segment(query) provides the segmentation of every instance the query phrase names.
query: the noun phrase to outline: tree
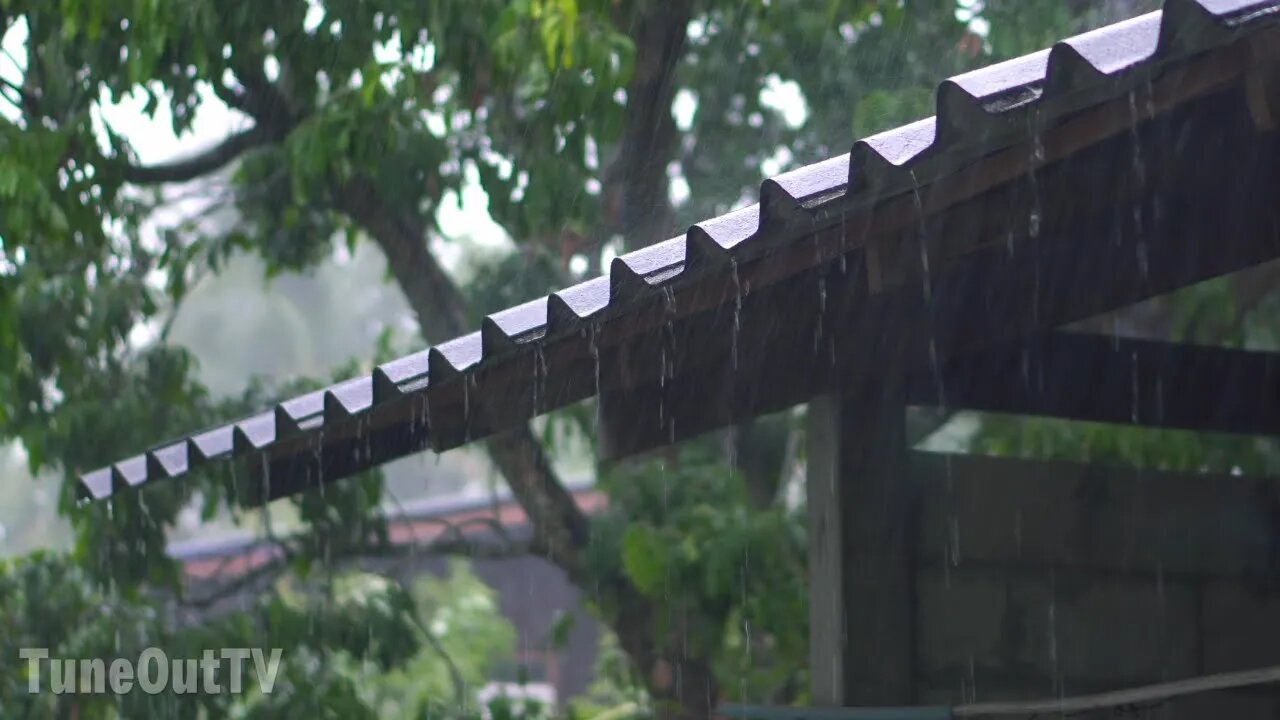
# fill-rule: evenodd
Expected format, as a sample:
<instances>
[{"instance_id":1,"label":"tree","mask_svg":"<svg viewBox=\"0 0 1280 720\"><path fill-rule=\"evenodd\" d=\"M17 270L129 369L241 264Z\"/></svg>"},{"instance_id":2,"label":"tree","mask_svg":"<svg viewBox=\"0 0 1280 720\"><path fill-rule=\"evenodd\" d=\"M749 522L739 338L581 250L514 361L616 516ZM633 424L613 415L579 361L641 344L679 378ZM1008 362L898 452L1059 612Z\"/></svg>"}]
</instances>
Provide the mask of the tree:
<instances>
[{"instance_id":1,"label":"tree","mask_svg":"<svg viewBox=\"0 0 1280 720\"><path fill-rule=\"evenodd\" d=\"M76 565L127 603L157 589L175 590L176 574L163 552L165 528L186 504L237 508L235 471L215 472L82 508L73 502L73 475L165 437L243 412L266 399L269 390L254 386L235 399L214 398L192 378L192 357L162 342L138 343L134 329L166 317L202 274L218 272L234 251L257 253L272 270L308 267L338 241L374 243L430 343L467 332L482 294L458 284L431 248L444 242L435 219L444 201L473 178L484 188L492 216L546 272L525 285L546 290L570 278L573 257L598 270L605 251L642 247L752 195L763 173L845 152L855 136L931 112L931 89L940 77L1031 49L1101 18L1105 3L993 0L983 3L634 0L332 0L307 4L77 0L6 0L0 4L0 31L27 34L16 78L2 83L9 118L0 125L0 398L0 436L22 441L33 468L60 467L68 477L62 505L77 529ZM644 480L609 483L614 514L594 527L570 498L541 439L526 427L486 440L487 453L532 519L534 551L545 555L590 593L661 714L703 716L746 656L770 676L767 691L782 700L802 697L803 649L793 619L803 615L803 575L796 524L779 501L780 461L750 457L750 448L783 449L792 426L783 418L739 429L774 442L738 442L739 468L726 470L723 456L694 442L671 468L627 464L616 472ZM379 541L380 484L375 473L292 501L305 529L288 544L291 568L300 573L312 558L359 556ZM106 122L100 108L128 93L146 96L149 115L164 105L181 135L204 104L223 103L243 116L245 127L168 163L142 165L129 141ZM155 211L175 186L215 181L228 191L209 200L235 212L230 227L156 219ZM782 577L775 598L739 591L752 572ZM680 486L674 506L652 494L657 472ZM312 687L358 702L339 685ZM679 119L671 111L678 99L695 109Z\"/></svg>"}]
</instances>

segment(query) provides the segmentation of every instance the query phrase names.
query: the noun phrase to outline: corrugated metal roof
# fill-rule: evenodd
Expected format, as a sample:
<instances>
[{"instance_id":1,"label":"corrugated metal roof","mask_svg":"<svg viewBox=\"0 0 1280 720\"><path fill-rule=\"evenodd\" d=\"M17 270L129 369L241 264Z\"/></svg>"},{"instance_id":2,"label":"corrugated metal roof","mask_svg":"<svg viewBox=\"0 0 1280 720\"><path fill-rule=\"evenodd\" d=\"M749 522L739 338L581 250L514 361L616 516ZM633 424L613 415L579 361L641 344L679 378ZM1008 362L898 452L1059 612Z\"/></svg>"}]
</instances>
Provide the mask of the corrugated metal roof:
<instances>
[{"instance_id":1,"label":"corrugated metal roof","mask_svg":"<svg viewBox=\"0 0 1280 720\"><path fill-rule=\"evenodd\" d=\"M891 198L905 195L1015 145L1085 109L1137 92L1170 65L1203 55L1280 21L1280 0L1167 0L1165 9L1059 42L1053 48L944 80L937 90L937 115L858 141L849 153L765 180L758 203L694 225L687 234L614 259L608 274L486 317L479 331L379 366L371 373L284 402L257 415L182 438L82 476L83 493L95 499L107 498L117 489L182 475L202 463L258 454L273 461L284 455L319 454L338 438L344 438L350 453L329 470L330 480L430 446L441 448L472 440L495 429L474 425L470 416L478 400L467 395L477 376L516 357L527 363L535 385L547 379L551 365L584 372L583 355L598 357L597 338L603 343L619 320L679 287L711 277L731 278L732 292L708 295L699 309L741 301L745 289L738 287L737 267ZM384 416L397 418L396 443L364 444L350 441L385 428ZM458 414L453 424L465 427L460 437L443 438L434 430L449 423L434 412ZM427 396L446 384L456 391L449 402L432 403ZM325 478L279 483L288 489L267 491L271 498ZM580 336L573 348L555 355L554 340ZM564 395L578 400L600 389L580 386ZM529 415L545 412L535 388Z\"/></svg>"}]
</instances>

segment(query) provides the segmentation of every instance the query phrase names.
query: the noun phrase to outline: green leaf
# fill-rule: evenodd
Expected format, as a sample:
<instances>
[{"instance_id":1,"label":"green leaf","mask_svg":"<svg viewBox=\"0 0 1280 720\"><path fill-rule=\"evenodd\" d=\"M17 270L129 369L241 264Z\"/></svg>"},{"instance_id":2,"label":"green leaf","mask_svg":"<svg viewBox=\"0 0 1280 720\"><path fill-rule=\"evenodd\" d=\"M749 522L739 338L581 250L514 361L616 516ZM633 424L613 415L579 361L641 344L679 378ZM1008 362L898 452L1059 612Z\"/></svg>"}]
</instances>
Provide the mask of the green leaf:
<instances>
[{"instance_id":1,"label":"green leaf","mask_svg":"<svg viewBox=\"0 0 1280 720\"><path fill-rule=\"evenodd\" d=\"M641 592L652 595L659 590L666 573L668 560L665 545L655 529L647 525L633 524L626 529L622 542L622 562L624 572Z\"/></svg>"}]
</instances>

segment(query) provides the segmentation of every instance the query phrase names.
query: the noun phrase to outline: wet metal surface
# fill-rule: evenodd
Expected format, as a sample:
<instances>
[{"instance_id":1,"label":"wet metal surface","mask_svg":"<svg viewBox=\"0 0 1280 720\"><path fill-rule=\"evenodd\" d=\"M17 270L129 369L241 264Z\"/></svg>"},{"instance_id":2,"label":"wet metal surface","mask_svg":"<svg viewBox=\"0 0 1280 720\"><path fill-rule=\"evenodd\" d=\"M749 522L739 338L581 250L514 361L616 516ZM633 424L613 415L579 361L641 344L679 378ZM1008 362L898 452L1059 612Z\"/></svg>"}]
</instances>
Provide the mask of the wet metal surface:
<instances>
[{"instance_id":1,"label":"wet metal surface","mask_svg":"<svg viewBox=\"0 0 1280 720\"><path fill-rule=\"evenodd\" d=\"M750 379L757 349L765 348L805 306L779 307L777 301L817 284L813 269L832 262L892 285L879 253L863 247L871 236L912 234L949 206L1006 193L1025 205L1013 184L1043 162L1067 162L1082 150L1116 133L1088 128L1079 118L1086 111L1135 107L1136 95L1153 96L1156 79L1166 77L1166 102L1125 116L1132 127L1159 112L1238 82L1253 57L1240 50L1244 38L1280 26L1280 0L1168 0L1165 9L1058 43L1053 48L946 80L937 89L937 115L857 142L850 153L765 180L759 203L695 225L687 234L615 259L608 275L489 316L477 332L379 366L372 373L293 399L258 415L188 436L82 476L84 494L96 499L155 480L179 477L204 462L262 454L271 498L298 491L428 447L442 449L483 437L528 416L600 393L602 374L614 386L637 388L639 376L659 380L659 371L644 358L652 347L671 345L661 356L665 391L667 367L728 367ZM836 327L839 298L826 299L827 275L822 275L822 297L804 326ZM713 347L693 334L699 326L713 329L732 322L732 344L715 360ZM480 389L508 387L497 379L507 376L542 379L520 396ZM773 285L780 287L769 305L775 317L764 322L751 299ZM833 336L804 339L804 346L838 355ZM1220 273L1271 256L1261 252L1218 267ZM1039 235L1040 199L1037 193L1031 236ZM1051 132L1077 126L1061 142Z\"/></svg>"}]
</instances>

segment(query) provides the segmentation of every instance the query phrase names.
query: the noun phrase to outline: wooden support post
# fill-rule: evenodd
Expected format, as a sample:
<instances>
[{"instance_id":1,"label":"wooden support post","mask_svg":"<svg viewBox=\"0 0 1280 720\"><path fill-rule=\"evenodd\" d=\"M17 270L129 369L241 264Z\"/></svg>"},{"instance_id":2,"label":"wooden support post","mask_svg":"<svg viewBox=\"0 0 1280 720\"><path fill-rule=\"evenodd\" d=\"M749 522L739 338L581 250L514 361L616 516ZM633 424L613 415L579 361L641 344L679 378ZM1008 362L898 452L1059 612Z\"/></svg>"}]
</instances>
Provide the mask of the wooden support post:
<instances>
[{"instance_id":1,"label":"wooden support post","mask_svg":"<svg viewBox=\"0 0 1280 720\"><path fill-rule=\"evenodd\" d=\"M906 705L914 702L914 581L912 544L915 497L905 471L905 408L899 383L867 393L823 396L810 401L808 420L808 492L810 587L810 661L813 703L822 706L867 705Z\"/></svg>"}]
</instances>

